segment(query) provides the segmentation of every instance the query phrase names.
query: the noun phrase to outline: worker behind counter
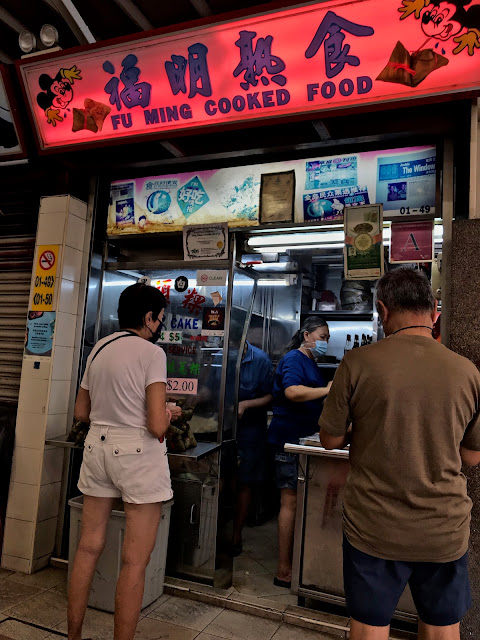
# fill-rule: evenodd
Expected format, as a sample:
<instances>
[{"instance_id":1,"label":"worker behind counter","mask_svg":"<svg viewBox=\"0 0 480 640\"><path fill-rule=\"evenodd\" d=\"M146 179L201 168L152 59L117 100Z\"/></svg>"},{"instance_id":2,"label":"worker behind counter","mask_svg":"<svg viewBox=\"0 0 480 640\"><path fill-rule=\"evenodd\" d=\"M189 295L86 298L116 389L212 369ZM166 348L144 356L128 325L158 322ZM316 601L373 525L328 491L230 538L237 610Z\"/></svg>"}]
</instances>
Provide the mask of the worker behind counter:
<instances>
[{"instance_id":1,"label":"worker behind counter","mask_svg":"<svg viewBox=\"0 0 480 640\"><path fill-rule=\"evenodd\" d=\"M237 429L238 483L237 505L234 526L234 555L239 555L242 550L242 530L246 520L252 499L252 490L262 484L264 480L266 459L267 433L267 409L272 400L273 372L273 365L267 354L246 341L244 349L240 372L238 416Z\"/></svg>"}]
</instances>

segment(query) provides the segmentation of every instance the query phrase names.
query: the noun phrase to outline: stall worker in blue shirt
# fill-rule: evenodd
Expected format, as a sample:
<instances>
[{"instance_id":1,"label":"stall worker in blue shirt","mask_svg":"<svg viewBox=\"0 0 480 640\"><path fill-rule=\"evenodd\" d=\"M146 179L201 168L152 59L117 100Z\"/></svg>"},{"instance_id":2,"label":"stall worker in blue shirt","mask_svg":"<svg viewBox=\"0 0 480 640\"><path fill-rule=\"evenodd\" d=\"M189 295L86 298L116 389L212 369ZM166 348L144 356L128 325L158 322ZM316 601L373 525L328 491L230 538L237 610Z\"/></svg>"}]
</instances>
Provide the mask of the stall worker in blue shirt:
<instances>
[{"instance_id":1,"label":"stall worker in blue shirt","mask_svg":"<svg viewBox=\"0 0 480 640\"><path fill-rule=\"evenodd\" d=\"M322 411L324 398L328 395L331 383L327 384L323 375L315 362L315 358L325 355L330 335L327 323L323 318L314 316L307 318L299 331L293 336L286 353L280 361L275 374L273 390L273 417L268 433L268 440L275 450L275 465L277 488L280 489L281 503L278 521L279 555L277 574L273 582L278 586L290 588L291 582L293 539L297 496L298 456L284 452L284 445L288 443L297 444L299 439L318 432L318 420Z\"/></svg>"},{"instance_id":2,"label":"stall worker in blue shirt","mask_svg":"<svg viewBox=\"0 0 480 640\"><path fill-rule=\"evenodd\" d=\"M239 397L237 429L238 479L237 505L234 523L234 556L242 552L242 530L247 517L252 498L252 489L264 481L266 454L267 428L267 409L272 400L273 370L272 362L266 353L246 341L244 349L240 372Z\"/></svg>"}]
</instances>

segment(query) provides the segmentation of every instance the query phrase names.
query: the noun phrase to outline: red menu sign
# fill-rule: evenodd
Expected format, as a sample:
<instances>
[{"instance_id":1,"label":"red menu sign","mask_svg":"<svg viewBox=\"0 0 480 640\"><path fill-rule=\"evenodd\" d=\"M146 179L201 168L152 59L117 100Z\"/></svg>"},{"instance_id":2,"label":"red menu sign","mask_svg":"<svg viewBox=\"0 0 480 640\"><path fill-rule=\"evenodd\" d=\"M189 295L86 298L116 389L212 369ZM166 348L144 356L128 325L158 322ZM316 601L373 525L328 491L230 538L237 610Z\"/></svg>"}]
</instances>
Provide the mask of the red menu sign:
<instances>
[{"instance_id":1,"label":"red menu sign","mask_svg":"<svg viewBox=\"0 0 480 640\"><path fill-rule=\"evenodd\" d=\"M425 0L334 0L165 34L155 35L106 47L96 45L78 52L67 52L18 63L42 150L139 136L165 134L181 130L363 105L480 89L480 25L473 23L480 8L476 0L467 8L460 3Z\"/></svg>"}]
</instances>

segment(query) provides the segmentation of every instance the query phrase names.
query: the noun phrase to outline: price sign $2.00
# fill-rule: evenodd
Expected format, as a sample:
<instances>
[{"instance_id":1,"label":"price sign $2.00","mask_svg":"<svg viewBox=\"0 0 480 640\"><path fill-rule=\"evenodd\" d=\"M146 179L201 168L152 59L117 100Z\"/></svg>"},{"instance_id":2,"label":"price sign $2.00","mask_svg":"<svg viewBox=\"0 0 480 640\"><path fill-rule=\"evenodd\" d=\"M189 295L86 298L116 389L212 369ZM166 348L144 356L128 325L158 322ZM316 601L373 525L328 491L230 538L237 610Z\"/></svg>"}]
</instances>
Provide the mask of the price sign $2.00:
<instances>
[{"instance_id":1,"label":"price sign $2.00","mask_svg":"<svg viewBox=\"0 0 480 640\"><path fill-rule=\"evenodd\" d=\"M173 395L177 394L182 395L196 395L198 388L198 379L184 378L167 378L167 394L171 394Z\"/></svg>"}]
</instances>

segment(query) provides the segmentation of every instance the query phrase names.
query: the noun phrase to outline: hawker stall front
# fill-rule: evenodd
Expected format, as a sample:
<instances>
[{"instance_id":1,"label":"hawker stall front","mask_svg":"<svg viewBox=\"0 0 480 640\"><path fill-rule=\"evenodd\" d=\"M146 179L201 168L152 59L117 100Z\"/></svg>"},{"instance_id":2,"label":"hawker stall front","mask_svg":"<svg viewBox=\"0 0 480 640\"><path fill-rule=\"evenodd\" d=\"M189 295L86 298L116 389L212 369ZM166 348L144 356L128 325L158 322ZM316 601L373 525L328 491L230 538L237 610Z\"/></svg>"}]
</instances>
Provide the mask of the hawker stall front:
<instances>
[{"instance_id":1,"label":"hawker stall front","mask_svg":"<svg viewBox=\"0 0 480 640\"><path fill-rule=\"evenodd\" d=\"M79 228L85 234L83 272L69 294L81 319L71 345L74 373L64 387L69 405L46 403L48 416L47 450L68 448L50 550L37 558L34 544L27 558L30 570L49 560L54 544L57 561L68 559L68 500L74 499L82 446L66 441L78 376L95 342L117 329L117 302L122 289L140 280L159 288L167 299L165 326L158 344L168 355L168 396L182 407L182 416L168 431L169 458L174 492L167 560L168 577L223 588L235 585L241 594L292 598L289 590L270 590L276 569L276 519L278 500L266 451L261 484L250 495L249 518L242 544L234 544L232 530L236 515L238 416L243 362L253 347L262 350L276 367L294 333L308 317L321 315L327 322L332 340L317 366L328 383L345 351L382 338L372 300L375 281L384 271L405 263L428 274L441 305L441 340L449 341L451 235L453 218L468 217L475 154L471 150L480 84L477 32L454 21L448 29L440 25L427 1L367 0L344 2L335 0L281 8L271 5L180 26L176 32L165 29L21 62L19 69L41 154L62 154L71 167L89 167L93 178L88 208L72 201L42 200L42 234L37 236L37 259L58 244L63 276ZM294 550L293 596L341 605L341 502L348 452L325 453L311 438L301 442L293 438L285 450L300 454L297 520ZM51 388L58 386L56 363L64 347L57 322L51 353L40 365ZM86 224L69 226L61 239L53 239L59 206ZM65 299L55 293L46 312L68 314ZM22 378L30 376L39 358L25 355ZM407 593L398 615L409 618L416 614ZM7 538L16 531L7 518Z\"/></svg>"}]
</instances>

